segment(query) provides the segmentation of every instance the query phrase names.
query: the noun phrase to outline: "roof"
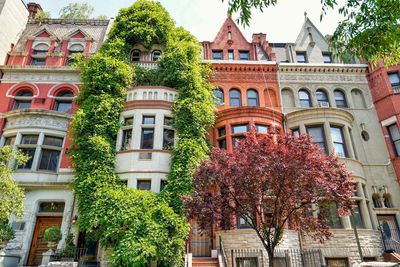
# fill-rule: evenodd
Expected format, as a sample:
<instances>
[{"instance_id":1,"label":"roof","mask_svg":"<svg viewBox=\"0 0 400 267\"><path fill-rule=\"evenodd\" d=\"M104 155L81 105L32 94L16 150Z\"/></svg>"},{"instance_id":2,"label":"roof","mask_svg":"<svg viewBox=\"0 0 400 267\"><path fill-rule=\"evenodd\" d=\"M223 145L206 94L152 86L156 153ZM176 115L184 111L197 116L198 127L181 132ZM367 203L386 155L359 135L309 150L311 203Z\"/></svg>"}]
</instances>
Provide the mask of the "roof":
<instances>
[{"instance_id":1,"label":"roof","mask_svg":"<svg viewBox=\"0 0 400 267\"><path fill-rule=\"evenodd\" d=\"M35 20L29 20L15 47L14 52L21 52L25 51L26 42L44 31L48 32L51 38L57 38L60 42L65 39L68 39L71 35L80 31L86 38L90 38L92 41L92 45L89 53L95 53L99 49L105 38L110 21L108 20L78 20L50 19L43 22Z\"/></svg>"}]
</instances>

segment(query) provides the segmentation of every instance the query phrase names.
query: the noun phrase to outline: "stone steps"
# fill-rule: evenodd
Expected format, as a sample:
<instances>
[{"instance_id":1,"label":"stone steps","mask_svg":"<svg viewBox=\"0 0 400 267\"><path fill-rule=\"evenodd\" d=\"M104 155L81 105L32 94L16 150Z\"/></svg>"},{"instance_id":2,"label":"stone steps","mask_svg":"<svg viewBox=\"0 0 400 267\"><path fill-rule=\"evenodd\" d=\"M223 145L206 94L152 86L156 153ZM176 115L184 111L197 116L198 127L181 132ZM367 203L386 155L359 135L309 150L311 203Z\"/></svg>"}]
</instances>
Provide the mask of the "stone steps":
<instances>
[{"instance_id":1,"label":"stone steps","mask_svg":"<svg viewBox=\"0 0 400 267\"><path fill-rule=\"evenodd\" d=\"M219 267L218 259L216 258L198 258L194 257L193 259L192 257L192 267Z\"/></svg>"}]
</instances>

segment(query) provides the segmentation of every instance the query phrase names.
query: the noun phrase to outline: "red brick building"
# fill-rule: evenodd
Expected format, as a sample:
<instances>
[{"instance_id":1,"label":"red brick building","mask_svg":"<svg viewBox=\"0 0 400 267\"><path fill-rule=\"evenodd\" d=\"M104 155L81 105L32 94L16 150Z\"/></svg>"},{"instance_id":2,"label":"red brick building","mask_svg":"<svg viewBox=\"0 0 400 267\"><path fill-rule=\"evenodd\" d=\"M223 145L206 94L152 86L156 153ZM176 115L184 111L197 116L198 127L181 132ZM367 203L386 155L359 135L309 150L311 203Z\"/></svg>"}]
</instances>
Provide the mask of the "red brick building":
<instances>
[{"instance_id":1,"label":"red brick building","mask_svg":"<svg viewBox=\"0 0 400 267\"><path fill-rule=\"evenodd\" d=\"M400 104L400 64L386 68L382 62L379 62L375 68L370 66L368 75L367 76L372 97L382 129L389 153L391 161L395 170L398 181L400 181Z\"/></svg>"}]
</instances>

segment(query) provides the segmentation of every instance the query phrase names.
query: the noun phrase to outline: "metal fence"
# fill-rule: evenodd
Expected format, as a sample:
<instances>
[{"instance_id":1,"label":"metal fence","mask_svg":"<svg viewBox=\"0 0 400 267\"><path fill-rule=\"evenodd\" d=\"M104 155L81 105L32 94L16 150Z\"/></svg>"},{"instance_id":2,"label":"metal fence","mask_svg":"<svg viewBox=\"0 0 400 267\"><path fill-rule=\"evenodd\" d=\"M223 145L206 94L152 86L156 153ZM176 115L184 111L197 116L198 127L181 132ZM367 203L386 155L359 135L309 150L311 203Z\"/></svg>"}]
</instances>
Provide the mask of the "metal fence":
<instances>
[{"instance_id":1,"label":"metal fence","mask_svg":"<svg viewBox=\"0 0 400 267\"><path fill-rule=\"evenodd\" d=\"M381 224L378 228L380 231L382 239L382 241L385 252L393 252L400 253L400 236L399 229L395 226L387 224Z\"/></svg>"},{"instance_id":2,"label":"metal fence","mask_svg":"<svg viewBox=\"0 0 400 267\"><path fill-rule=\"evenodd\" d=\"M82 260L87 253L88 248L78 248L74 250L68 250L66 251L65 249L57 250L54 253L51 258L51 261L75 261L79 263L80 266L82 264Z\"/></svg>"},{"instance_id":3,"label":"metal fence","mask_svg":"<svg viewBox=\"0 0 400 267\"><path fill-rule=\"evenodd\" d=\"M277 249L274 254L274 266L279 267L319 267L326 266L325 263L324 258L320 249L306 249L302 250L298 249ZM227 262L227 267L263 267L268 266L268 256L266 252L262 249L232 249L228 251L224 250L225 254L229 260L225 262Z\"/></svg>"}]
</instances>

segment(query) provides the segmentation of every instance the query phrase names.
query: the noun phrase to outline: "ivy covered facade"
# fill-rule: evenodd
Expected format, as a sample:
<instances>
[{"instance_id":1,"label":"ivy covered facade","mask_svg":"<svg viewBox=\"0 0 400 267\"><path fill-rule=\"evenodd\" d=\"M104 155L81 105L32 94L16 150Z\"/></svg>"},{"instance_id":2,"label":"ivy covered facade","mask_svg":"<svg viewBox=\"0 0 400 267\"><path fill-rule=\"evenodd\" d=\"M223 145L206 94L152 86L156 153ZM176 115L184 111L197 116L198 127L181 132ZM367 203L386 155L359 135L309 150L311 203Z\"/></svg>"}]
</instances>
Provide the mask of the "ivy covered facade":
<instances>
[{"instance_id":1,"label":"ivy covered facade","mask_svg":"<svg viewBox=\"0 0 400 267\"><path fill-rule=\"evenodd\" d=\"M20 256L20 266L38 266L47 247L42 239L44 230L51 226L60 227L63 237L57 248L63 248L68 233L74 234L74 242L78 248L85 248L86 263L114 266L200 266L199 257L207 257L206 266L260 264L265 260L256 236L241 218L229 215L238 225L232 229L199 229L195 221L187 222L181 198L191 191L192 175L198 165L208 154L212 146L232 150L252 126L260 132L266 131L308 133L329 153L336 153L352 173L356 182L354 224L349 217L339 218L333 206L331 217L334 238L323 245L288 229L277 256L284 259L286 249L318 249L318 261L336 266L347 266L361 259L353 229L357 226L363 259L382 259L383 250L394 243L382 243L379 226L385 224L394 234L398 229L400 195L370 95L366 78L367 66L358 63L343 65L329 51L328 42L307 17L295 43L269 43L265 34L254 34L249 43L229 16L213 41L200 42L186 30L176 26L166 10L157 2L138 0L130 7L121 10L113 23L100 20L71 21L51 20L40 22L31 19L14 49L9 52L0 85L0 145L10 145L32 156L25 166L16 166L14 178L25 190L25 215L20 218L10 218L17 235L6 247L7 254ZM239 256L251 249L257 252Z\"/></svg>"}]
</instances>

